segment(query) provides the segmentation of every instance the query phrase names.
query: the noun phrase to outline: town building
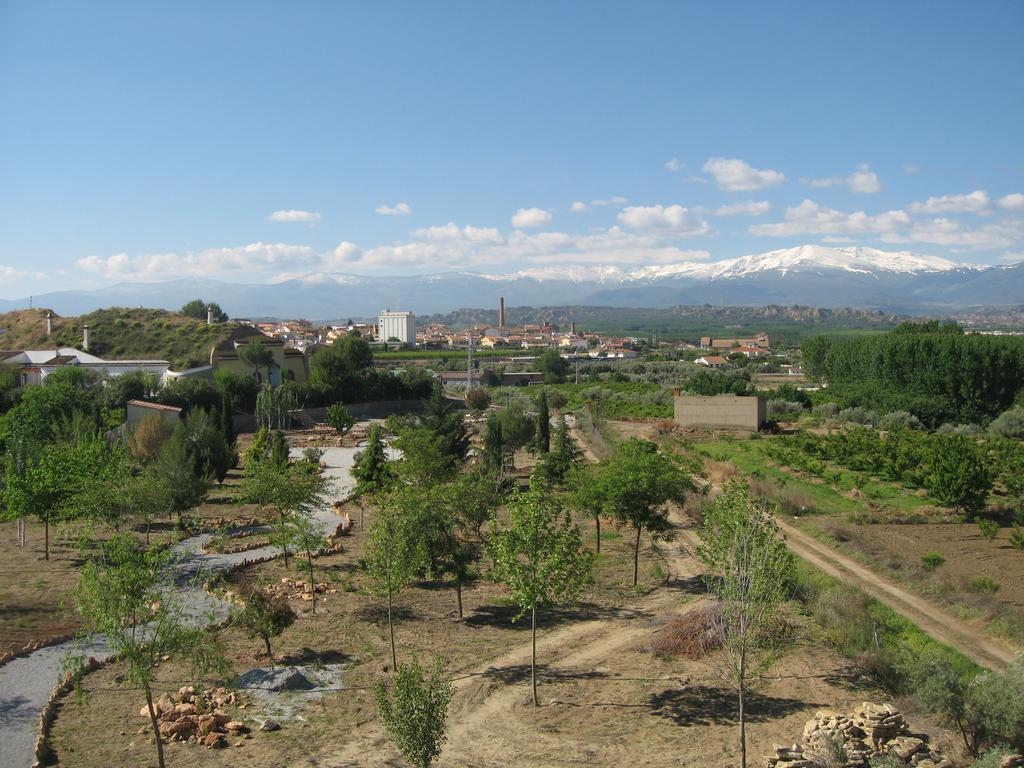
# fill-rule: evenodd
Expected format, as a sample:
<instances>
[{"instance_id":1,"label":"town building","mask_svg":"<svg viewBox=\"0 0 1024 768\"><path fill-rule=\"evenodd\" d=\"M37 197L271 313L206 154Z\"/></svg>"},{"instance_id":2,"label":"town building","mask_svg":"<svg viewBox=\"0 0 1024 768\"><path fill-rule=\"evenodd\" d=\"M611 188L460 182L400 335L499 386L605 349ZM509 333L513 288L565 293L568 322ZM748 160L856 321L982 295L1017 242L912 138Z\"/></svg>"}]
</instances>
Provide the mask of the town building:
<instances>
[{"instance_id":1,"label":"town building","mask_svg":"<svg viewBox=\"0 0 1024 768\"><path fill-rule=\"evenodd\" d=\"M412 312L404 311L392 311L386 308L378 316L377 332L376 336L377 340L387 342L396 341L409 346L416 346L416 325L415 316Z\"/></svg>"},{"instance_id":2,"label":"town building","mask_svg":"<svg viewBox=\"0 0 1024 768\"><path fill-rule=\"evenodd\" d=\"M241 326L232 331L228 338L212 348L210 354L210 366L212 370L227 369L239 374L251 376L255 375L262 384L268 381L275 386L285 381L293 381L304 384L309 379L309 366L308 357L303 351L286 345L283 339L269 337L253 326ZM268 370L255 370L240 358L239 349L252 342L261 344L272 352L273 360ZM205 366L201 369L193 369L197 375L204 375L209 369Z\"/></svg>"},{"instance_id":3,"label":"town building","mask_svg":"<svg viewBox=\"0 0 1024 768\"><path fill-rule=\"evenodd\" d=\"M14 375L16 383L20 386L29 386L41 384L47 376L59 369L70 366L93 372L104 378L140 371L153 374L163 378L169 368L169 362L165 360L105 360L78 349L67 347L41 350L20 350L0 351L0 369L10 370Z\"/></svg>"}]
</instances>

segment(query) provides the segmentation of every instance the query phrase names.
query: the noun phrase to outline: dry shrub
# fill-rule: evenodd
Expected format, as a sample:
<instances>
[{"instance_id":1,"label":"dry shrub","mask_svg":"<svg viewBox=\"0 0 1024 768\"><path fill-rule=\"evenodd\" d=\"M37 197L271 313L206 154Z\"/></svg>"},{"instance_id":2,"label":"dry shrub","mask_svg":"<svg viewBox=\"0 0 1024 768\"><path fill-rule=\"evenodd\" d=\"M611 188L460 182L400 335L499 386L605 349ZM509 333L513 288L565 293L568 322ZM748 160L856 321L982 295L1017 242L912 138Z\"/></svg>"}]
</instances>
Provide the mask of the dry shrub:
<instances>
[{"instance_id":1,"label":"dry shrub","mask_svg":"<svg viewBox=\"0 0 1024 768\"><path fill-rule=\"evenodd\" d=\"M147 463L156 457L164 443L172 435L173 427L158 416L147 416L132 430L127 440L129 450L134 458L142 462Z\"/></svg>"},{"instance_id":2,"label":"dry shrub","mask_svg":"<svg viewBox=\"0 0 1024 768\"><path fill-rule=\"evenodd\" d=\"M774 495L781 511L788 515L800 516L814 513L813 499L809 494L793 488L781 488Z\"/></svg>"},{"instance_id":3,"label":"dry shrub","mask_svg":"<svg viewBox=\"0 0 1024 768\"><path fill-rule=\"evenodd\" d=\"M661 419L656 421L654 426L656 432L660 435L668 435L673 433L676 427L676 422L672 419Z\"/></svg>"},{"instance_id":4,"label":"dry shrub","mask_svg":"<svg viewBox=\"0 0 1024 768\"><path fill-rule=\"evenodd\" d=\"M713 485L723 485L738 474L738 471L731 463L709 460L704 463L708 479Z\"/></svg>"},{"instance_id":5,"label":"dry shrub","mask_svg":"<svg viewBox=\"0 0 1024 768\"><path fill-rule=\"evenodd\" d=\"M722 641L716 628L720 618L720 608L714 604L708 604L692 610L682 616L672 619L655 637L651 644L651 650L654 655L665 658L680 657L695 660L704 657L707 653L720 647Z\"/></svg>"}]
</instances>

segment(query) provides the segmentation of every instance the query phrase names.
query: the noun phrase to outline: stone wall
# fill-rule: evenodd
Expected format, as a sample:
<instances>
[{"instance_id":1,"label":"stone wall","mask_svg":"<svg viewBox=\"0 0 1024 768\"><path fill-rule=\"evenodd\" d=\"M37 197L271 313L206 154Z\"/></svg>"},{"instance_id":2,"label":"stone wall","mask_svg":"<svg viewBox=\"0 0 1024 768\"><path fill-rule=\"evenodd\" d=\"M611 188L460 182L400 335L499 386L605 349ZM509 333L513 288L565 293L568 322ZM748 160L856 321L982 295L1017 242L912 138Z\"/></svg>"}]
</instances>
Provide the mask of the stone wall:
<instances>
[{"instance_id":1,"label":"stone wall","mask_svg":"<svg viewBox=\"0 0 1024 768\"><path fill-rule=\"evenodd\" d=\"M697 396L683 395L676 389L674 400L674 419L677 424L685 428L729 429L757 431L766 421L765 400L756 396L734 396L728 395L706 396Z\"/></svg>"}]
</instances>

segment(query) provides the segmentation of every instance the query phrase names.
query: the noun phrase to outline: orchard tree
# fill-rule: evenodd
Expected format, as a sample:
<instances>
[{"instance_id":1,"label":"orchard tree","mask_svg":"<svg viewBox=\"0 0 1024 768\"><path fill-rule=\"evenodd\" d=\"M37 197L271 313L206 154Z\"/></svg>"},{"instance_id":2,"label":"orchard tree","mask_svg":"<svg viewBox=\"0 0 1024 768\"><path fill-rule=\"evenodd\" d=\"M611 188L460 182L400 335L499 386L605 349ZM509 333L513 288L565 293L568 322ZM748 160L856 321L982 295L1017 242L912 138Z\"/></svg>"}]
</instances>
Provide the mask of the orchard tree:
<instances>
[{"instance_id":1,"label":"orchard tree","mask_svg":"<svg viewBox=\"0 0 1024 768\"><path fill-rule=\"evenodd\" d=\"M416 660L396 667L393 690L383 679L374 684L374 698L381 722L401 755L416 768L428 768L440 754L446 740L445 727L447 712L453 693L451 682L444 675L444 660L437 656L428 677Z\"/></svg>"},{"instance_id":2,"label":"orchard tree","mask_svg":"<svg viewBox=\"0 0 1024 768\"><path fill-rule=\"evenodd\" d=\"M533 704L538 706L536 671L536 629L538 609L552 604L573 602L591 579L593 556L582 544L580 530L562 508L558 499L541 488L531 487L527 492L514 492L508 503L508 524L500 526L496 514L492 519L492 531L487 543L488 551L494 562L494 576L509 589L513 601L519 608L516 621L528 612L531 616L532 653L531 658L531 680Z\"/></svg>"},{"instance_id":3,"label":"orchard tree","mask_svg":"<svg viewBox=\"0 0 1024 768\"><path fill-rule=\"evenodd\" d=\"M927 485L929 493L940 503L965 513L971 519L984 509L993 484L994 472L985 454L973 438L953 433L935 435L932 444L931 454L928 461L928 472Z\"/></svg>"},{"instance_id":4,"label":"orchard tree","mask_svg":"<svg viewBox=\"0 0 1024 768\"><path fill-rule=\"evenodd\" d=\"M751 680L759 677L774 660L780 640L777 629L779 612L793 578L793 558L780 537L778 525L764 505L751 499L746 482L734 479L725 488L722 495L704 509L698 555L707 568L706 585L721 609L715 626L722 643L726 675L736 687L738 702L740 766L746 768L746 693Z\"/></svg>"},{"instance_id":5,"label":"orchard tree","mask_svg":"<svg viewBox=\"0 0 1024 768\"><path fill-rule=\"evenodd\" d=\"M232 619L251 639L260 638L264 643L271 668L274 669L274 658L270 641L294 623L297 618L286 597L280 596L272 596L262 589L254 587L244 598L244 605L240 608L235 608L232 613Z\"/></svg>"},{"instance_id":6,"label":"orchard tree","mask_svg":"<svg viewBox=\"0 0 1024 768\"><path fill-rule=\"evenodd\" d=\"M144 693L157 752L158 766L164 767L163 746L152 693L153 671L168 654L192 662L194 675L213 671L223 674L230 671L230 666L222 652L216 637L207 630L191 626L184 604L175 588L169 562L170 550L143 549L129 534L118 534L104 544L100 556L83 566L73 601L81 622L80 641L84 643L102 638L108 645L113 656L126 665L125 683L141 688ZM73 673L81 670L81 656L66 659L66 665Z\"/></svg>"},{"instance_id":7,"label":"orchard tree","mask_svg":"<svg viewBox=\"0 0 1024 768\"><path fill-rule=\"evenodd\" d=\"M393 599L424 567L426 560L421 532L417 529L417 516L409 513L408 497L402 495L409 492L401 489L380 500L378 513L372 524L365 560L367 572L371 579L373 591L380 596L386 597L389 633L393 669L397 669L393 616Z\"/></svg>"}]
</instances>

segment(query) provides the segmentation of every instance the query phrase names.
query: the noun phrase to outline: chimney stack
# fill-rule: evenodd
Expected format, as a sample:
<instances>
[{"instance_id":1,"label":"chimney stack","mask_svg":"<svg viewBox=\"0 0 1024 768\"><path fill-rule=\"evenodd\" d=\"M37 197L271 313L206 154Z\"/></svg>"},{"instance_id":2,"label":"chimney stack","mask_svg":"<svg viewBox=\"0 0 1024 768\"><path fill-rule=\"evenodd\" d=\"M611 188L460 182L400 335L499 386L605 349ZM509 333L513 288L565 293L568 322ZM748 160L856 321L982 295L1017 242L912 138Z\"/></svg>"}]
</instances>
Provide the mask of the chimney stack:
<instances>
[{"instance_id":1,"label":"chimney stack","mask_svg":"<svg viewBox=\"0 0 1024 768\"><path fill-rule=\"evenodd\" d=\"M506 321L505 308L505 301L504 297L500 297L499 302L499 328L504 329Z\"/></svg>"},{"instance_id":2,"label":"chimney stack","mask_svg":"<svg viewBox=\"0 0 1024 768\"><path fill-rule=\"evenodd\" d=\"M207 317L206 321L207 325L213 325L213 316L212 305L207 305Z\"/></svg>"},{"instance_id":3,"label":"chimney stack","mask_svg":"<svg viewBox=\"0 0 1024 768\"><path fill-rule=\"evenodd\" d=\"M46 317L46 336L49 337L52 332L52 314L49 312L47 312Z\"/></svg>"},{"instance_id":4,"label":"chimney stack","mask_svg":"<svg viewBox=\"0 0 1024 768\"><path fill-rule=\"evenodd\" d=\"M576 322L572 320L571 325L571 333L574 337L575 336L577 331L576 328Z\"/></svg>"},{"instance_id":5,"label":"chimney stack","mask_svg":"<svg viewBox=\"0 0 1024 768\"><path fill-rule=\"evenodd\" d=\"M83 350L88 352L89 346L89 327L86 322L83 326Z\"/></svg>"}]
</instances>

